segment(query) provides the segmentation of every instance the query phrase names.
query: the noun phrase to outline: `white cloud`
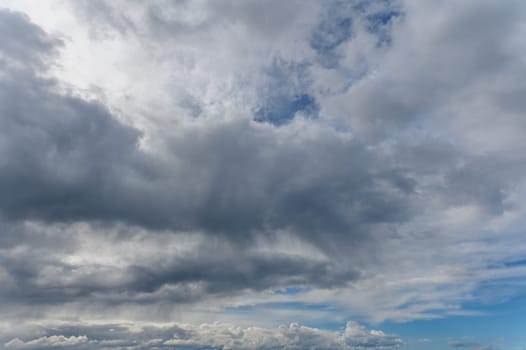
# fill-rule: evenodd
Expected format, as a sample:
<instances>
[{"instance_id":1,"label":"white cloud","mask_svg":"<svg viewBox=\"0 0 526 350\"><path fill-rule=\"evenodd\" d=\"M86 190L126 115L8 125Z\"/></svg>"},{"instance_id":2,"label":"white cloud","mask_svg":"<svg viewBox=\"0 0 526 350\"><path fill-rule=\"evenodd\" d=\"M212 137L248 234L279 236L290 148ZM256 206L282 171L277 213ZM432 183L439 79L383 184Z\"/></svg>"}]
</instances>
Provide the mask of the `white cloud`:
<instances>
[{"instance_id":1,"label":"white cloud","mask_svg":"<svg viewBox=\"0 0 526 350\"><path fill-rule=\"evenodd\" d=\"M156 349L160 347L169 347L194 349L211 348L238 350L297 349L332 349L337 350L386 349L396 349L403 344L402 340L397 336L373 330L369 331L357 323L349 322L344 331L332 331L303 326L294 323L289 325L276 328L248 327L242 327L224 323L210 323L197 326L182 324L131 326L124 324L92 324L56 325L52 328L44 329L45 332L84 332L90 336L67 336L59 335L45 336L25 341L15 338L5 343L3 347L15 349L53 348L66 347L73 349L125 348L130 349Z\"/></svg>"},{"instance_id":2,"label":"white cloud","mask_svg":"<svg viewBox=\"0 0 526 350\"><path fill-rule=\"evenodd\" d=\"M71 336L67 337L62 335L53 335L51 336L46 336L26 341L23 341L18 338L14 338L3 345L7 348L20 349L33 349L52 348L67 347L71 347L89 342L87 336Z\"/></svg>"}]
</instances>

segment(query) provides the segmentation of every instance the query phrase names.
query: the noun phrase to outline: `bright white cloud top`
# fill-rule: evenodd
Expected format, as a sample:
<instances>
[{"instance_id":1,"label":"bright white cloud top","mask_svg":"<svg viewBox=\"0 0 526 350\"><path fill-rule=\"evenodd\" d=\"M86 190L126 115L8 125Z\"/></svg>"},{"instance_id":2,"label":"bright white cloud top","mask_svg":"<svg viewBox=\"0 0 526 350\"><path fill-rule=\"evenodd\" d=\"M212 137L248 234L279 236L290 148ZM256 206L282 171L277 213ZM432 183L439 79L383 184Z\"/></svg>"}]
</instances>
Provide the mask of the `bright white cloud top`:
<instances>
[{"instance_id":1,"label":"bright white cloud top","mask_svg":"<svg viewBox=\"0 0 526 350\"><path fill-rule=\"evenodd\" d=\"M480 314L479 305L496 305L525 294L526 240L524 233L526 181L526 83L526 4L522 1L371 1L204 1L0 0L0 325L0 349L101 348L140 349L391 349L407 345L400 336L364 327L359 322L381 328L382 322L402 322ZM449 346L475 349L485 345L449 339Z\"/></svg>"}]
</instances>

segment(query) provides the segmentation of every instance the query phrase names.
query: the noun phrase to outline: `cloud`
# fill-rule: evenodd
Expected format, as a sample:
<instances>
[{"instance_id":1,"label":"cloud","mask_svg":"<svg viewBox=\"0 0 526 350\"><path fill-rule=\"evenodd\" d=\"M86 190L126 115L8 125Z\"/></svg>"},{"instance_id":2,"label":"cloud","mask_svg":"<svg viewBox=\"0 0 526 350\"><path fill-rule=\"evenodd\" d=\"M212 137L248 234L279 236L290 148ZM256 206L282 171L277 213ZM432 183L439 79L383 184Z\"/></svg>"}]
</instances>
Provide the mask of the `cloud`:
<instances>
[{"instance_id":1,"label":"cloud","mask_svg":"<svg viewBox=\"0 0 526 350\"><path fill-rule=\"evenodd\" d=\"M331 130L322 130L298 120L300 128L312 132L308 139L297 138L293 144L290 135L295 132L293 127L283 133L245 120L237 120L216 125L204 124L186 128L185 132L169 139L170 154L167 160L158 159L139 149L140 131L124 124L102 104L59 92L58 83L38 76L37 72L31 70L23 73L14 70L4 79L0 97L3 101L4 160L0 188L4 200L0 204L4 217L11 219L37 219L50 222L70 222L76 220L120 222L156 229L190 230L221 234L236 239L250 237L252 233L289 229L320 242L319 235L327 233L342 236L352 226L359 236L366 226L404 221L410 209L403 204L406 193L385 194L368 174L367 163L377 163L376 155L365 151L362 146ZM208 149L215 149L214 155L206 153ZM345 164L344 159L350 156L351 160ZM287 167L273 166L287 163Z\"/></svg>"},{"instance_id":2,"label":"cloud","mask_svg":"<svg viewBox=\"0 0 526 350\"><path fill-rule=\"evenodd\" d=\"M346 343L351 346L359 349L364 348L387 349L400 346L403 344L400 338L395 335L387 334L378 330L374 330L368 331L362 326L354 322L348 322L345 331L345 335Z\"/></svg>"},{"instance_id":3,"label":"cloud","mask_svg":"<svg viewBox=\"0 0 526 350\"><path fill-rule=\"evenodd\" d=\"M57 47L62 46L62 40L48 36L40 27L30 22L28 16L18 12L14 12L3 8L0 12L0 34L2 42L2 49L0 55L0 64L5 68L23 68L23 66L27 66L35 68L42 68L48 61L48 57L57 53Z\"/></svg>"},{"instance_id":4,"label":"cloud","mask_svg":"<svg viewBox=\"0 0 526 350\"><path fill-rule=\"evenodd\" d=\"M520 260L526 250L520 219L524 216L522 4L516 0L497 6L488 1L440 4L382 1L343 5L340 1L309 6L298 2L70 2L63 21L41 21L42 27L74 22L73 29L53 28L63 35L49 34L22 13L0 10L0 308L11 320L76 318L182 321L246 317L243 323L331 317L341 324L349 315L379 322L441 317L464 312L463 303L483 300L482 284L497 284L526 276L525 268L505 263ZM210 333L227 337L225 345L247 344L254 334L294 349L296 339L317 344L323 339L343 348L396 347L398 338L348 324L344 334L296 326L275 330L241 328L235 337L224 326L207 326L209 335L188 326L197 336L181 340L162 337L163 341L213 344ZM92 99L80 86L97 86L105 98ZM65 340L88 333L35 335L35 339L63 334ZM497 301L504 293L496 287L488 297ZM85 43L90 55L74 45ZM26 9L37 22L39 15Z\"/></svg>"},{"instance_id":5,"label":"cloud","mask_svg":"<svg viewBox=\"0 0 526 350\"><path fill-rule=\"evenodd\" d=\"M43 330L46 334L52 332L58 333L75 334L82 331L84 335L48 335L25 341L15 338L5 343L3 348L22 349L42 349L67 347L73 349L109 349L113 348L144 349L172 348L193 349L251 349L255 350L272 349L366 349L370 348L381 349L396 349L403 344L400 338L377 331L370 331L355 323L348 323L344 331L330 331L293 324L272 329L256 327L245 328L229 324L219 323L210 323L197 326L182 324L176 324L160 326L134 326L123 324L56 326L52 328Z\"/></svg>"},{"instance_id":6,"label":"cloud","mask_svg":"<svg viewBox=\"0 0 526 350\"><path fill-rule=\"evenodd\" d=\"M13 339L3 345L5 348L22 349L46 349L67 347L69 348L74 347L78 345L86 343L89 339L85 336L74 336L66 337L62 335L58 336L55 335L51 336L46 336L31 340L25 342L17 338Z\"/></svg>"}]
</instances>

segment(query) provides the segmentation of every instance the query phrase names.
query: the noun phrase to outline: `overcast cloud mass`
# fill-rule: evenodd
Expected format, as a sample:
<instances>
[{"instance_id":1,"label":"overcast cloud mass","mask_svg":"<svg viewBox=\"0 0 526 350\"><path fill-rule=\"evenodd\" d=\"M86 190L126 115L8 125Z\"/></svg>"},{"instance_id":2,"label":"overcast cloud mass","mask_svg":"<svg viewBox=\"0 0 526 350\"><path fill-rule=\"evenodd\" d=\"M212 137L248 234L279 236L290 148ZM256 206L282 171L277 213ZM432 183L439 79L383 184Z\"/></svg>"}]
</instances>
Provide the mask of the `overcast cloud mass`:
<instances>
[{"instance_id":1,"label":"overcast cloud mass","mask_svg":"<svg viewBox=\"0 0 526 350\"><path fill-rule=\"evenodd\" d=\"M417 331L429 320L482 319L526 295L526 116L526 2L518 0L443 0L270 1L0 0L0 349L444 349L523 349L525 342L506 333L498 339L474 339L471 333L440 333L440 340L423 338ZM395 332L378 330L394 324L416 325L408 340Z\"/></svg>"}]
</instances>

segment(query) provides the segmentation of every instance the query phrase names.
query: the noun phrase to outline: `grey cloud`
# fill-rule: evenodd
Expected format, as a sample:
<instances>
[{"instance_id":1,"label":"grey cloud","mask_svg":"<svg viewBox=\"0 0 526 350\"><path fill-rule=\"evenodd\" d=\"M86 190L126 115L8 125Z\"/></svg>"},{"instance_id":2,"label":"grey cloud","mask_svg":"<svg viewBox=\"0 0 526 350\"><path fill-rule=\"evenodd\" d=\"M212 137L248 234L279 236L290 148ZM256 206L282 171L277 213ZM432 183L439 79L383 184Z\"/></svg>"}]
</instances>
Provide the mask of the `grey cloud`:
<instances>
[{"instance_id":1,"label":"grey cloud","mask_svg":"<svg viewBox=\"0 0 526 350\"><path fill-rule=\"evenodd\" d=\"M127 8L122 2L110 4L104 1L97 0L93 1L75 1L70 4L79 16L89 22L95 34L106 34L115 31L125 35L131 33L154 37L158 40L172 40L176 38L185 41L191 38L203 39L211 36L209 31L222 30L222 26L235 26L240 25L252 34L261 39L275 37L290 29L291 22L300 14L306 12L315 13L319 5L315 2L290 1L285 3L278 1L272 1L264 3L257 1L247 1L240 4L227 0L199 3L193 3L189 1L175 1L158 0L145 4L139 2L127 3Z\"/></svg>"},{"instance_id":2,"label":"grey cloud","mask_svg":"<svg viewBox=\"0 0 526 350\"><path fill-rule=\"evenodd\" d=\"M397 43L382 54L383 59L370 69L375 69L374 79L365 79L354 85L343 98L347 101L338 113L350 119L354 132L369 139L375 135L380 138L395 135L407 128L426 127L426 121L437 119L437 123L445 119L452 120L463 117L457 115L453 118L448 118L444 106L451 103L456 96L475 96L481 93L480 83L488 79L493 82L500 76L506 76L508 70L523 70L517 64L518 52L513 52L508 40L512 40L521 21L517 14L521 12L522 4L516 1L508 1L505 6L499 6L487 1L480 3L467 3L458 6L450 5L437 6L432 9L410 2L404 3L405 9L409 14L392 29L392 39ZM429 18L434 11L439 15ZM348 48L354 48L352 41Z\"/></svg>"},{"instance_id":3,"label":"grey cloud","mask_svg":"<svg viewBox=\"0 0 526 350\"><path fill-rule=\"evenodd\" d=\"M245 256L241 256L229 258L225 256L219 257L208 257L202 256L193 261L176 260L173 265L160 269L156 267L154 271L149 267L131 266L129 272L133 277L135 286L126 290L144 290L148 291L155 290L164 284L192 282L206 282L207 293L230 293L234 290L275 288L284 285L309 285L323 287L331 287L344 284L358 277L358 273L348 269L340 269L332 264L325 262L318 262L303 258L276 254L265 256L259 256L255 254Z\"/></svg>"},{"instance_id":4,"label":"grey cloud","mask_svg":"<svg viewBox=\"0 0 526 350\"><path fill-rule=\"evenodd\" d=\"M71 96L64 96L54 92L53 82L40 79L29 73L23 75L17 74L0 82L0 93L2 120L2 145L0 151L3 157L1 166L0 193L4 199L0 205L5 216L12 218L30 217L68 221L85 216L104 216L113 199L111 193L128 181L133 181L134 173L141 172L141 168L133 166L139 132L124 125L111 116L105 107L97 103L90 102Z\"/></svg>"},{"instance_id":5,"label":"grey cloud","mask_svg":"<svg viewBox=\"0 0 526 350\"><path fill-rule=\"evenodd\" d=\"M1 308L5 313L13 305L24 305L29 300L33 306L60 305L77 302L88 302L94 307L124 305L128 303L151 305L166 302L177 304L197 304L211 297L231 297L253 292L272 291L285 286L305 286L327 288L342 286L359 277L359 272L351 267L343 266L325 259L274 252L240 252L229 244L208 243L204 241L188 252L172 253L168 250L162 253L163 243L172 245L182 238L152 234L149 238L129 232L123 237L109 232L103 233L92 232L93 227L82 233L75 233L75 226L57 227L33 226L28 234L28 228L20 227L2 233L9 238L0 250L0 277L3 281L0 291ZM72 256L89 254L90 260L94 257L92 252L82 247L92 240L103 246L116 246L119 239L130 239L139 243L128 245L128 249L139 250L142 243L154 246L148 253L115 266L110 263L87 261L80 265L76 262L67 260ZM27 244L29 239L36 246L28 250Z\"/></svg>"},{"instance_id":6,"label":"grey cloud","mask_svg":"<svg viewBox=\"0 0 526 350\"><path fill-rule=\"evenodd\" d=\"M48 61L49 56L55 54L58 46L61 46L62 42L60 39L51 37L35 24L31 23L26 15L5 9L0 9L0 39L2 42L2 47L0 51L0 63L3 69L8 69L12 65L16 66L10 68L21 68L25 65L32 67L43 67Z\"/></svg>"},{"instance_id":7,"label":"grey cloud","mask_svg":"<svg viewBox=\"0 0 526 350\"><path fill-rule=\"evenodd\" d=\"M3 143L0 151L3 155L2 172L0 178L0 207L6 218L15 219L33 218L51 222L71 222L77 220L121 221L153 228L189 229L220 233L237 237L249 237L251 233L286 228L316 239L321 232L353 237L348 228L359 233L364 226L407 220L410 211L404 203L406 195L401 194L387 194L377 187L367 165L377 163L374 154L363 150L363 145L338 139L336 133L326 135L321 133L313 140L295 145L287 136L276 134L272 128L258 126L243 120L185 130L185 135L172 139L173 163L162 163L137 148L141 133L119 121L102 104L58 93L55 82L38 77L31 72L15 73L2 80L0 87Z\"/></svg>"},{"instance_id":8,"label":"grey cloud","mask_svg":"<svg viewBox=\"0 0 526 350\"><path fill-rule=\"evenodd\" d=\"M506 46L519 21L518 1L496 8L488 2L455 8L435 5L447 25L427 25L439 16L416 3L405 3L403 19L394 23L392 12L365 12L389 28L363 28L364 17L337 29L312 19L303 27L300 22L287 22L294 1L269 9L280 15L254 22L263 5L221 6L211 2L199 9L204 17L188 18L173 16L191 2L178 2L164 11L165 2L140 8L147 15L146 24L119 12L107 1L86 10L84 1L80 11L105 11L109 18L95 18L120 31L150 41L176 58L178 45L197 46L213 21L240 25L252 34L270 41L279 32L293 36L309 50L305 60L297 61L294 51L278 62L287 62L283 71L273 72L275 81L258 82L246 88L272 88L274 92L255 100L273 108L273 123L256 123L250 113L219 118L209 116L198 95L185 106L195 116L190 123L176 118L149 136L161 138L162 150L140 147L142 132L124 122L107 105L60 92L60 82L42 76L48 74L60 42L17 13L0 10L0 50L5 68L0 82L0 205L2 230L0 256L3 299L21 304L98 303L107 306L168 301L175 304L197 303L212 297L295 286L340 290L378 273L384 280L414 264L416 254L431 247L444 255L453 256L447 244L433 239L443 234L445 240L462 231L478 232L488 223L515 209L509 197L523 181L523 157L514 149L495 147L484 153L471 144L474 129L499 146L503 141L493 134L492 125L478 122L496 120L522 135L520 85L510 77L523 69L518 52ZM82 244L98 239L119 255L125 255L109 232L119 225L125 232L119 239L137 239L136 230L144 229L156 242L183 233L213 242L197 246L184 254L158 244L149 253L117 263L97 263L97 249ZM362 40L372 47L368 71L345 91L315 92L314 68L347 80L346 71L353 71ZM321 258L279 251L260 252L261 240L275 242L282 238L292 238L314 246ZM236 52L260 52L247 44L261 43L249 35L240 42L222 49L235 78L243 57ZM476 224L452 228L440 215L462 207L481 209ZM409 288L400 281L401 289L411 290L398 304L385 302L389 317L400 317L392 310L420 299L410 277ZM379 333L363 335L344 346L379 347L390 340ZM436 285L432 286L413 317L429 317ZM304 96L315 105L316 118L308 118L297 112ZM388 31L391 45L378 45L373 30ZM319 61L324 49L339 59L327 65ZM487 95L493 109L480 108L476 97ZM90 232L69 232L76 223L87 223ZM195 57L210 57L211 48L205 47ZM286 30L296 26L304 31L296 37ZM67 261L88 252L81 264ZM488 80L495 81L495 91L486 88ZM281 45L271 56L283 54Z\"/></svg>"}]
</instances>

